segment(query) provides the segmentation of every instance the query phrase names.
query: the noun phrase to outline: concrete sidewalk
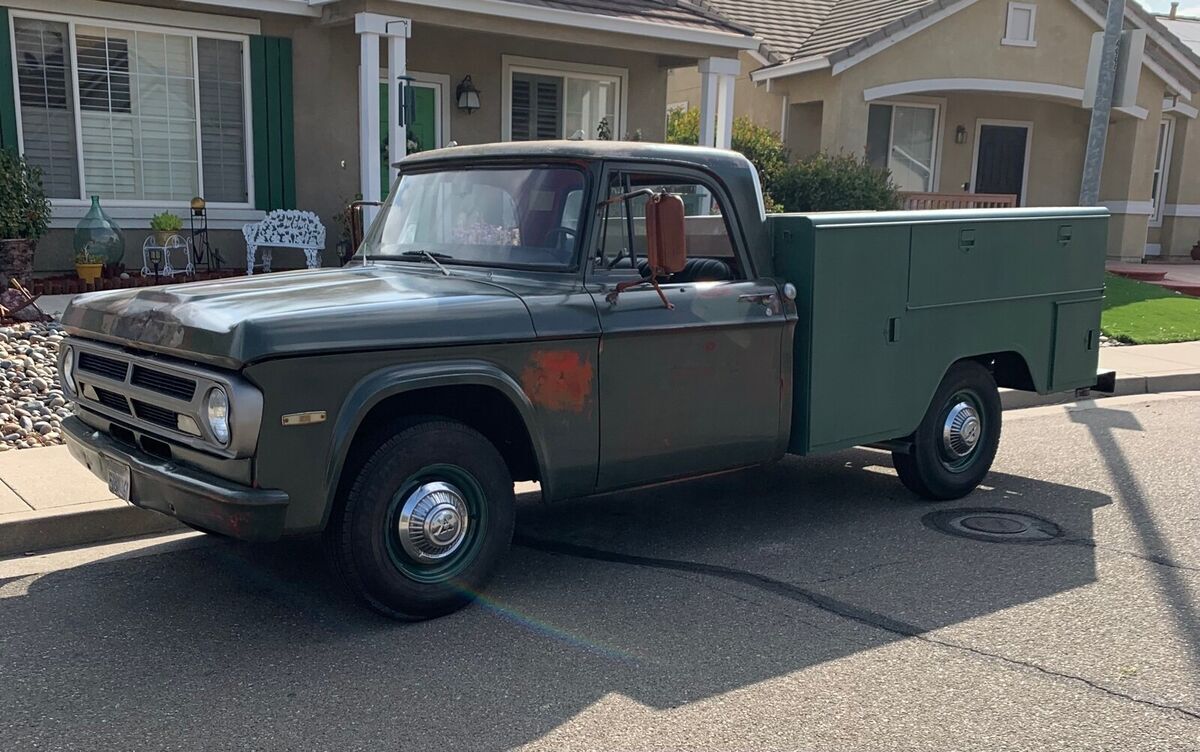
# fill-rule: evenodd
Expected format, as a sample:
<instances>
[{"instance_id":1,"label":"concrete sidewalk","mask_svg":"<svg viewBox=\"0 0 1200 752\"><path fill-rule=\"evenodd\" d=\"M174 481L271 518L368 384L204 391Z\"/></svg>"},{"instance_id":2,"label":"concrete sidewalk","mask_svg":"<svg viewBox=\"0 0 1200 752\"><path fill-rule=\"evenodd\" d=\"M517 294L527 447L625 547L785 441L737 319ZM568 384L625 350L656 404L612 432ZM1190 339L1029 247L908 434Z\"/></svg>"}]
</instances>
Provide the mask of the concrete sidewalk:
<instances>
[{"instance_id":1,"label":"concrete sidewalk","mask_svg":"<svg viewBox=\"0 0 1200 752\"><path fill-rule=\"evenodd\" d=\"M137 508L112 496L105 484L70 457L65 446L14 451L0 454L0 557L148 534L181 527L169 517ZM1177 344L1111 347L1100 349L1100 367L1118 371L1117 395L1200 390L1200 341ZM1005 409L1074 402L1073 393L1041 395L1005 390L1002 395Z\"/></svg>"}]
</instances>

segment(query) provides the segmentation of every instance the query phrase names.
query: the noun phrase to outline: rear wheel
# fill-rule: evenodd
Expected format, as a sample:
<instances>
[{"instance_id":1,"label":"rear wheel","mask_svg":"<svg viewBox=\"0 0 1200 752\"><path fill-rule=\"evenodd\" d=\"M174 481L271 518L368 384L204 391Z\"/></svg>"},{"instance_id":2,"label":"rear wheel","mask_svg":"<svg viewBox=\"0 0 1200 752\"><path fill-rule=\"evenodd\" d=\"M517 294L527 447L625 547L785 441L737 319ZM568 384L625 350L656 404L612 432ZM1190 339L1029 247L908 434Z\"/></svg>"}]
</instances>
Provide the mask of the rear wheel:
<instances>
[{"instance_id":1,"label":"rear wheel","mask_svg":"<svg viewBox=\"0 0 1200 752\"><path fill-rule=\"evenodd\" d=\"M336 512L328 534L334 560L347 585L372 608L397 619L420 620L447 614L471 602L484 587L511 541L514 521L513 483L504 460L492 444L474 429L456 421L426 420L403 428L380 443L359 471L340 510Z\"/></svg>"},{"instance_id":2,"label":"rear wheel","mask_svg":"<svg viewBox=\"0 0 1200 752\"><path fill-rule=\"evenodd\" d=\"M971 492L982 480L992 465L998 446L1001 429L1001 407L996 383L989 370L975 361L962 361L953 365L942 380L920 425L911 437L912 447L909 453L893 452L894 465L903 484L916 494L931 500L947 500L960 498Z\"/></svg>"}]
</instances>

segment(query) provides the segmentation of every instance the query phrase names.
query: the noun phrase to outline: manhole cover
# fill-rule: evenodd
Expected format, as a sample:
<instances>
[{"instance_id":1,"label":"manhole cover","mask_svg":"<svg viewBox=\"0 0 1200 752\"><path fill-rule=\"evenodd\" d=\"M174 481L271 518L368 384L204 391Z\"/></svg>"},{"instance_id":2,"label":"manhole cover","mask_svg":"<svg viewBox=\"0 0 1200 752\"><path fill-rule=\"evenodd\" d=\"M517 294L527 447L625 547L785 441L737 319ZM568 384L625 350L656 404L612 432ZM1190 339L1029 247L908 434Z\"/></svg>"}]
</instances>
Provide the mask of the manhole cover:
<instances>
[{"instance_id":1,"label":"manhole cover","mask_svg":"<svg viewBox=\"0 0 1200 752\"><path fill-rule=\"evenodd\" d=\"M1013 542L1026 543L1052 540L1062 535L1061 529L1052 522L1028 513L1002 509L954 509L936 511L926 515L921 520L932 529L953 535L991 542Z\"/></svg>"}]
</instances>

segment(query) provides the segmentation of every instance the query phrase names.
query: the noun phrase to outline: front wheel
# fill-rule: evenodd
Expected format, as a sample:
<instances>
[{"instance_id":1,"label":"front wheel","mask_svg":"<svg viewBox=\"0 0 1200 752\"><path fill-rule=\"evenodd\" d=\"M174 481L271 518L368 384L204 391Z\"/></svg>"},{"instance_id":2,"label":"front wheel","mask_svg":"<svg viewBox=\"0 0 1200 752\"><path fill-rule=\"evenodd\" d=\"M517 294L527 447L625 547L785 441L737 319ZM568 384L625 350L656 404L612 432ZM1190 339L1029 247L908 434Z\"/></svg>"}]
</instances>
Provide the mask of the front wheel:
<instances>
[{"instance_id":1,"label":"front wheel","mask_svg":"<svg viewBox=\"0 0 1200 752\"><path fill-rule=\"evenodd\" d=\"M378 445L355 478L343 506L335 514L328 532L332 555L346 584L372 608L389 616L409 620L431 619L461 608L479 595L511 541L514 522L513 481L502 456L486 438L461 422L428 419L402 428Z\"/></svg>"},{"instance_id":2,"label":"front wheel","mask_svg":"<svg viewBox=\"0 0 1200 752\"><path fill-rule=\"evenodd\" d=\"M922 421L912 436L912 444L910 453L893 452L893 462L902 483L914 493L931 500L948 500L960 498L971 492L989 471L997 451L1001 429L1001 405L995 380L987 368L975 361L961 361L951 367L938 387Z\"/></svg>"}]
</instances>

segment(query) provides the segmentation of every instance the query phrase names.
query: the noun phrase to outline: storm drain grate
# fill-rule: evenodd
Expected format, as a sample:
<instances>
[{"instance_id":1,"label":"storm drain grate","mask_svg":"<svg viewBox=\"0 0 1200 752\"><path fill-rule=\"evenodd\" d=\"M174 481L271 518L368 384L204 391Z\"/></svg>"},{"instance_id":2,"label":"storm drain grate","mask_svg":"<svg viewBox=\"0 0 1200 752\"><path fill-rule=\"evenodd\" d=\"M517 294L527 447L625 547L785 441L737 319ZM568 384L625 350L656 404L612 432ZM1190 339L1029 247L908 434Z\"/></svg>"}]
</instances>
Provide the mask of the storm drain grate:
<instances>
[{"instance_id":1,"label":"storm drain grate","mask_svg":"<svg viewBox=\"0 0 1200 752\"><path fill-rule=\"evenodd\" d=\"M921 521L932 529L952 535L990 542L1034 543L1052 540L1062 536L1062 530L1052 522L1028 513L1004 509L964 509L937 510L924 516Z\"/></svg>"}]
</instances>

